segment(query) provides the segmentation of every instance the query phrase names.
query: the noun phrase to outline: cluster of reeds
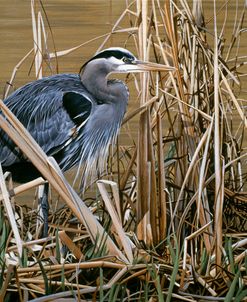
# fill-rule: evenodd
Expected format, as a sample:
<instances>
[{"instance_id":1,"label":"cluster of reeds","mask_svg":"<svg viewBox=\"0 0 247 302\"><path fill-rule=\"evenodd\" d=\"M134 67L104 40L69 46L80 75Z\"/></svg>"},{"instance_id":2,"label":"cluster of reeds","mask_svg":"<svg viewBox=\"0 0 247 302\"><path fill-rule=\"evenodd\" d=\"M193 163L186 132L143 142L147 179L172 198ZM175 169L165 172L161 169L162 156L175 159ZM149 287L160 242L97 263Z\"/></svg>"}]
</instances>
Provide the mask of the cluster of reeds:
<instances>
[{"instance_id":1,"label":"cluster of reeds","mask_svg":"<svg viewBox=\"0 0 247 302\"><path fill-rule=\"evenodd\" d=\"M105 35L100 49L106 46L112 34L122 35L125 45L141 59L172 65L176 70L167 74L155 72L143 74L137 77L129 76L128 81L133 82L136 90L136 100L132 97L130 102L136 102L136 110L126 113L122 133L128 132L130 143L124 146L119 142L109 157L107 173L95 181L96 193L88 193L89 199L83 201L66 180L53 159L47 157L22 126L1 101L0 125L42 173L59 197L53 197L53 206L49 221L49 238L39 239L41 224L38 210L19 206L15 202L15 195L44 183L42 177L28 184L12 186L11 175L0 172L1 199L0 248L0 297L0 301L10 301L15 295L21 301L31 300L38 301L234 301L245 301L247 294L247 236L247 231L246 106L243 88L246 83L246 56L239 55L246 7L238 7L230 41L225 45L225 34L228 15L228 0L220 7L212 0L212 15L205 21L202 0L191 1L191 6L185 0L169 1L150 0L144 1L138 0L130 3L114 25L111 32ZM42 32L46 43L45 26L39 11L37 24L33 5L34 44L36 73L37 77L42 76L42 61L71 53L86 44L80 45L69 50L47 53L47 48L42 45ZM138 139L131 136L130 128L138 123ZM224 14L223 23L219 24L217 17ZM66 203L62 207L60 200Z\"/></svg>"}]
</instances>

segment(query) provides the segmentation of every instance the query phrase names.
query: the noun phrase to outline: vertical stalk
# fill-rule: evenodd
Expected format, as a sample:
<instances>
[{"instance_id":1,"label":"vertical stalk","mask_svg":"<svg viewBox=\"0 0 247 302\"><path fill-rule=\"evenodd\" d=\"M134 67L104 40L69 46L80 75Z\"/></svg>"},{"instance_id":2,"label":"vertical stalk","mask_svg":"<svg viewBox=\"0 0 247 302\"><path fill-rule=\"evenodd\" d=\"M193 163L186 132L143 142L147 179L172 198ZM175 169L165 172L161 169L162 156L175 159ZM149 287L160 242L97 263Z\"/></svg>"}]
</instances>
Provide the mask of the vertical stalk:
<instances>
[{"instance_id":1,"label":"vertical stalk","mask_svg":"<svg viewBox=\"0 0 247 302\"><path fill-rule=\"evenodd\" d=\"M36 22L35 9L35 1L33 0L31 0L31 9L32 19L33 39L34 45L35 65L35 72L36 78L42 78L42 73L41 69L42 63L42 55L41 50L42 52L41 31L41 15L39 11L37 20ZM38 20L38 24L37 22Z\"/></svg>"},{"instance_id":2,"label":"vertical stalk","mask_svg":"<svg viewBox=\"0 0 247 302\"><path fill-rule=\"evenodd\" d=\"M161 241L165 238L166 234L167 221L166 216L166 199L165 186L166 188L165 176L164 157L162 139L162 122L161 117L159 112L157 115L157 142L158 164L158 196L159 200L158 201L157 218L158 222L157 222L159 229L159 239L157 240Z\"/></svg>"},{"instance_id":3,"label":"vertical stalk","mask_svg":"<svg viewBox=\"0 0 247 302\"><path fill-rule=\"evenodd\" d=\"M149 177L150 170L148 166L148 111L146 111L140 115L139 123L138 142L138 155L137 176L138 185L137 208L137 235L139 239L147 243L147 235L146 230L148 225L150 224L148 212L148 207L149 199L148 195L150 192L150 175ZM147 10L148 0L143 1L141 0L137 0L137 13L141 18L141 22L139 26L138 32L139 46L139 56L141 60L146 60L147 56ZM143 73L140 75L141 79L141 94L140 105L143 105L146 101L147 97L148 75L147 73Z\"/></svg>"},{"instance_id":4,"label":"vertical stalk","mask_svg":"<svg viewBox=\"0 0 247 302\"><path fill-rule=\"evenodd\" d=\"M214 103L215 113L214 136L214 154L215 176L215 223L214 227L215 235L215 242L216 264L218 268L221 264L221 257L222 251L221 253L222 239L222 207L223 199L221 185L223 187L221 157L220 159L221 149L220 128L220 124L219 91L219 77L218 54L218 41L217 24L216 5L216 1L214 0Z\"/></svg>"}]
</instances>

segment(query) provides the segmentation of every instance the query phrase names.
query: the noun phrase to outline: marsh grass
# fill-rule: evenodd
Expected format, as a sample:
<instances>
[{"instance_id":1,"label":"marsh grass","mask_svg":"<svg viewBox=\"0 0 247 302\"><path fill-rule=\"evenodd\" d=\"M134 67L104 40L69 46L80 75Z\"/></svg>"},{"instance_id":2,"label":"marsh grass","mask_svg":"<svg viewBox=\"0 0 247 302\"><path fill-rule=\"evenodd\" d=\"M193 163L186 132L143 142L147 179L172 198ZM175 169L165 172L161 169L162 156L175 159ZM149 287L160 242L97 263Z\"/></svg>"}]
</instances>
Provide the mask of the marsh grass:
<instances>
[{"instance_id":1,"label":"marsh grass","mask_svg":"<svg viewBox=\"0 0 247 302\"><path fill-rule=\"evenodd\" d=\"M245 8L238 5L230 42L226 44L225 36L228 13L228 1L221 7L213 0L211 15L205 19L202 1L161 1L136 1L127 4L126 9L112 27L112 31L97 39L103 40L98 49L108 46L112 35L122 35L125 46L133 51L140 59L173 65L177 70L167 73L154 72L136 77L129 75L127 79L136 91L136 109L127 113L123 125L131 143L127 145L117 144L109 157L106 173L88 185L87 200L83 201L66 180L52 158L48 158L7 108L0 102L3 114L0 118L0 125L45 177L59 197L52 209L49 219L49 237L40 240L40 227L37 228L38 210L19 206L14 199L19 194L45 182L42 178L26 184L13 186L11 175L0 172L1 195L0 254L1 273L0 278L0 301L9 301L15 297L22 301L32 300L37 301L234 301L244 301L246 295L247 275L246 232L247 228L246 147L246 101L243 88L246 83L246 56L239 55L241 42L245 34L244 23ZM53 59L73 52L90 41L67 50L48 52L45 24L51 32L44 6L32 1L32 13L36 77L42 76L42 64L52 63ZM129 131L134 120L138 125L138 140ZM11 81L15 78L17 71L30 52L14 69ZM219 14L224 14L224 23L218 23ZM62 207L60 199L65 203Z\"/></svg>"}]
</instances>

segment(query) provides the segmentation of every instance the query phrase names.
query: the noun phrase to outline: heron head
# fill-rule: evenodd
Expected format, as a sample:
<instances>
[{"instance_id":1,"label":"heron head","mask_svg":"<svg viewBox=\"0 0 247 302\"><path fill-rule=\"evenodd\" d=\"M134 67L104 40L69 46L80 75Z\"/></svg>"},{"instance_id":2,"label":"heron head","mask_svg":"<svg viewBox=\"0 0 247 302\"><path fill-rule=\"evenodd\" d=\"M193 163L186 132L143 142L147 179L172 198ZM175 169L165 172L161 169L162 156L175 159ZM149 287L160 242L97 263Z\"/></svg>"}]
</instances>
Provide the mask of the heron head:
<instances>
[{"instance_id":1,"label":"heron head","mask_svg":"<svg viewBox=\"0 0 247 302\"><path fill-rule=\"evenodd\" d=\"M131 52L126 49L118 47L111 47L96 53L94 57L93 57L83 65L81 71L83 70L85 66L91 62L99 66L103 66L109 70L109 73L125 73L134 72L157 71L173 71L174 69L173 67L155 63L142 61L137 59Z\"/></svg>"}]
</instances>

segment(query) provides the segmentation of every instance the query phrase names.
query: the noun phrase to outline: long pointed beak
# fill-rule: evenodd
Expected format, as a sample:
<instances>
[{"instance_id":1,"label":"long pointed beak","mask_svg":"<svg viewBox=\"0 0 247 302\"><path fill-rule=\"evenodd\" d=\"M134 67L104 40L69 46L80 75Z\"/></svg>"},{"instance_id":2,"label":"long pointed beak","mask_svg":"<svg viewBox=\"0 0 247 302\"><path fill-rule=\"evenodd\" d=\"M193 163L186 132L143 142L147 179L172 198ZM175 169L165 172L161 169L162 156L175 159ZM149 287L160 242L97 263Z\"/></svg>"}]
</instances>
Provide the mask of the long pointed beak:
<instances>
[{"instance_id":1,"label":"long pointed beak","mask_svg":"<svg viewBox=\"0 0 247 302\"><path fill-rule=\"evenodd\" d=\"M112 73L119 73L117 72L123 73L127 73L131 72L134 73L138 72L157 71L166 71L166 72L170 71L174 71L175 69L174 67L166 65L150 62L141 61L139 60L135 60L130 63L126 64L119 65L118 68Z\"/></svg>"},{"instance_id":2,"label":"long pointed beak","mask_svg":"<svg viewBox=\"0 0 247 302\"><path fill-rule=\"evenodd\" d=\"M175 69L174 67L167 65L160 64L151 62L147 62L138 60L136 60L133 65L136 66L136 70L137 72L139 68L140 71L174 71ZM133 68L132 71L134 71Z\"/></svg>"}]
</instances>

